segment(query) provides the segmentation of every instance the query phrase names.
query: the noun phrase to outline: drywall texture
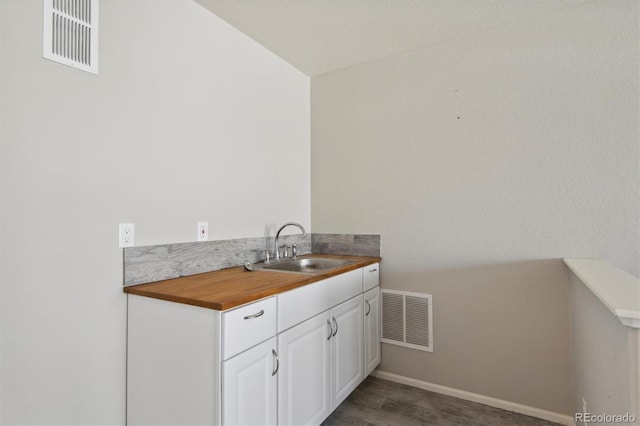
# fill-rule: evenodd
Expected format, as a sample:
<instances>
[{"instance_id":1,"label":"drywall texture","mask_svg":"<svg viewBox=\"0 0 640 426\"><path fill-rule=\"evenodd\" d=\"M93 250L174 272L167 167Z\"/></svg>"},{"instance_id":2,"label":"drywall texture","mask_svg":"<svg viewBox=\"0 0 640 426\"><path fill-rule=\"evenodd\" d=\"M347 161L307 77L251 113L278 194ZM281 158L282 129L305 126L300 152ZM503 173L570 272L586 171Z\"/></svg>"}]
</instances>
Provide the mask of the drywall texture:
<instances>
[{"instance_id":1,"label":"drywall texture","mask_svg":"<svg viewBox=\"0 0 640 426\"><path fill-rule=\"evenodd\" d=\"M429 354L383 344L382 370L564 414L572 414L569 318L567 311L568 275L559 259L566 256L606 258L637 277L639 270L640 210L638 104L638 1L596 1L540 17L532 21L500 28L312 78L312 226L315 232L377 233L383 238L381 282L385 288L432 293L434 308L434 352Z\"/></svg>"},{"instance_id":2,"label":"drywall texture","mask_svg":"<svg viewBox=\"0 0 640 426\"><path fill-rule=\"evenodd\" d=\"M310 230L309 78L190 0L113 0L100 2L100 68L98 77L42 59L42 1L4 0L0 2L0 216L1 366L1 424L125 424L125 366L126 298L122 291L123 267L117 236L118 222L136 223L136 245L144 245L196 241L196 222L207 221L211 240L273 235L275 227L294 219Z\"/></svg>"},{"instance_id":3,"label":"drywall texture","mask_svg":"<svg viewBox=\"0 0 640 426\"><path fill-rule=\"evenodd\" d=\"M611 313L607 308L575 275L571 273L570 284L570 295L573 365L574 412L583 414L583 399L587 405L587 412L596 415L633 415L636 419L640 419L639 407L640 397L638 386L640 379L639 372L640 362L639 343L640 330L622 325L618 317Z\"/></svg>"}]
</instances>

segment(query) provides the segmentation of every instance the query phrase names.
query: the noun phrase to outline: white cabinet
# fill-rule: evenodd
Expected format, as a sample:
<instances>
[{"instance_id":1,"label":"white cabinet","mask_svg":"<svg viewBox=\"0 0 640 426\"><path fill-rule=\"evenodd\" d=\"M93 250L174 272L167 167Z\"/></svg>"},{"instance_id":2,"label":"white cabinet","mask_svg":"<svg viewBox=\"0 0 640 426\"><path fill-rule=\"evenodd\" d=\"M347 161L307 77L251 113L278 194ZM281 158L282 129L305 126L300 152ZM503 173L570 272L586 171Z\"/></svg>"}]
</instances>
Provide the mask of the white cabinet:
<instances>
[{"instance_id":1,"label":"white cabinet","mask_svg":"<svg viewBox=\"0 0 640 426\"><path fill-rule=\"evenodd\" d=\"M279 363L275 336L269 340L250 349L222 363L222 424L231 425L254 425L275 426L277 422L277 375L279 367Z\"/></svg>"},{"instance_id":2,"label":"white cabinet","mask_svg":"<svg viewBox=\"0 0 640 426\"><path fill-rule=\"evenodd\" d=\"M330 340L332 336L332 329L329 313L325 312L314 317L278 335L278 343L280 358L280 368L278 382L278 423L282 425L318 425L331 413L330 386Z\"/></svg>"},{"instance_id":3,"label":"white cabinet","mask_svg":"<svg viewBox=\"0 0 640 426\"><path fill-rule=\"evenodd\" d=\"M276 320L276 297L270 297L230 310L222 312L205 308L134 295L128 295L127 407L127 425L219 425L223 416L221 388L229 387L231 393L247 394L247 388L234 390L230 375L237 374L236 379L244 386L254 379L254 386L266 389L267 374L260 374L259 369L266 371L273 362L267 344L275 350ZM248 403L252 407L262 404L244 399L233 401L233 397L224 401L227 414L246 408ZM270 415L276 424L277 382L275 376L268 385L274 389L267 397L272 398ZM226 424L243 424L242 419L247 418L250 425L253 417L263 415L253 411L245 418L243 414ZM227 376L227 380L221 379L223 369ZM256 350L243 352L252 347ZM261 420L256 424L267 424Z\"/></svg>"},{"instance_id":4,"label":"white cabinet","mask_svg":"<svg viewBox=\"0 0 640 426\"><path fill-rule=\"evenodd\" d=\"M281 357L281 368L279 380L279 425L316 425L321 423L358 385L364 379L363 356L362 296L359 295L343 303L279 334L278 341Z\"/></svg>"},{"instance_id":5,"label":"white cabinet","mask_svg":"<svg viewBox=\"0 0 640 426\"><path fill-rule=\"evenodd\" d=\"M379 285L379 265L380 264L376 263L362 268L363 276L363 293Z\"/></svg>"},{"instance_id":6,"label":"white cabinet","mask_svg":"<svg viewBox=\"0 0 640 426\"><path fill-rule=\"evenodd\" d=\"M364 378L363 355L363 309L362 296L360 295L330 310L331 322L335 327L331 340L331 382L332 410L336 408L360 383Z\"/></svg>"},{"instance_id":7,"label":"white cabinet","mask_svg":"<svg viewBox=\"0 0 640 426\"><path fill-rule=\"evenodd\" d=\"M362 293L363 279L362 268L331 277L293 290L278 294L278 333L283 331L305 320L323 312L345 301Z\"/></svg>"},{"instance_id":8,"label":"white cabinet","mask_svg":"<svg viewBox=\"0 0 640 426\"><path fill-rule=\"evenodd\" d=\"M215 337L218 333L220 312L210 309L141 296L128 295L127 425L213 425L219 422L219 406L217 402L219 383L219 343Z\"/></svg>"},{"instance_id":9,"label":"white cabinet","mask_svg":"<svg viewBox=\"0 0 640 426\"><path fill-rule=\"evenodd\" d=\"M377 264L345 273L225 311L220 311L130 294L128 299L127 406L127 425L319 425L349 395L380 361L380 304Z\"/></svg>"},{"instance_id":10,"label":"white cabinet","mask_svg":"<svg viewBox=\"0 0 640 426\"><path fill-rule=\"evenodd\" d=\"M222 327L222 359L227 359L264 341L276 335L277 302L275 297L270 297L231 310L223 311L221 315Z\"/></svg>"},{"instance_id":11,"label":"white cabinet","mask_svg":"<svg viewBox=\"0 0 640 426\"><path fill-rule=\"evenodd\" d=\"M368 376L377 366L381 362L380 343L381 338L380 297L380 286L376 287L364 293L364 360L365 376Z\"/></svg>"},{"instance_id":12,"label":"white cabinet","mask_svg":"<svg viewBox=\"0 0 640 426\"><path fill-rule=\"evenodd\" d=\"M277 301L275 297L269 297L237 308L222 312L221 317L221 387L221 425L263 425L268 426L277 424L277 380L278 360L276 335Z\"/></svg>"}]
</instances>

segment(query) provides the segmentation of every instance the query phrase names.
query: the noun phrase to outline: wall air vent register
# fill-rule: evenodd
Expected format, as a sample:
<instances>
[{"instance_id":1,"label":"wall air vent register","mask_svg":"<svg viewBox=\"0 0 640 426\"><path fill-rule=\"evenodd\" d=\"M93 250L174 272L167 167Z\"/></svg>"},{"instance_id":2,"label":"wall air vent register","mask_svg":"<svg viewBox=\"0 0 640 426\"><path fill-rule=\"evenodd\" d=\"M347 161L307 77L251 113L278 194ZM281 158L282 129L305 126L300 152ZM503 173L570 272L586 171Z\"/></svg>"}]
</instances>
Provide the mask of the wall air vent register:
<instances>
[{"instance_id":1,"label":"wall air vent register","mask_svg":"<svg viewBox=\"0 0 640 426\"><path fill-rule=\"evenodd\" d=\"M428 294L422 294L382 289L382 342L426 351L433 352L433 327L432 304L432 296Z\"/></svg>"},{"instance_id":2,"label":"wall air vent register","mask_svg":"<svg viewBox=\"0 0 640 426\"><path fill-rule=\"evenodd\" d=\"M94 74L98 74L98 0L43 0L43 57Z\"/></svg>"}]
</instances>

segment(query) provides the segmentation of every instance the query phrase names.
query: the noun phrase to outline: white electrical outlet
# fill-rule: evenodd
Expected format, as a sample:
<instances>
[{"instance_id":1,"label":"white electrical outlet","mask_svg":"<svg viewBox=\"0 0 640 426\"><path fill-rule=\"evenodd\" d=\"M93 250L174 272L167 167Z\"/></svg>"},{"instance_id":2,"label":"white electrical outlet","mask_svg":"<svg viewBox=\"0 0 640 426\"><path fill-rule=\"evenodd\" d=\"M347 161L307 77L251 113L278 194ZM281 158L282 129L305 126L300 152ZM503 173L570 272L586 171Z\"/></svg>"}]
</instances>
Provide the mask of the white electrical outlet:
<instances>
[{"instance_id":1,"label":"white electrical outlet","mask_svg":"<svg viewBox=\"0 0 640 426\"><path fill-rule=\"evenodd\" d=\"M198 222L197 227L197 233L198 231L197 237L197 241L207 241L208 239L208 222Z\"/></svg>"},{"instance_id":2,"label":"white electrical outlet","mask_svg":"<svg viewBox=\"0 0 640 426\"><path fill-rule=\"evenodd\" d=\"M131 247L135 246L134 245L134 223L123 223L119 225L119 248Z\"/></svg>"}]
</instances>

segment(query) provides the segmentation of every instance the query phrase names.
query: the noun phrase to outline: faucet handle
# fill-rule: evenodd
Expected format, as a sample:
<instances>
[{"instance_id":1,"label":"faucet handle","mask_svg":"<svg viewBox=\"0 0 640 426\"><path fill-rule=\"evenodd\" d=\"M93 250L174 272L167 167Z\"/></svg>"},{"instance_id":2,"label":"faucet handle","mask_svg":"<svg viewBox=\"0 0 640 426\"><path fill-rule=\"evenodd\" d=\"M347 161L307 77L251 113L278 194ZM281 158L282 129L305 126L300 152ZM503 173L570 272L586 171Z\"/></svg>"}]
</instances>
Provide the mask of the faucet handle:
<instances>
[{"instance_id":1,"label":"faucet handle","mask_svg":"<svg viewBox=\"0 0 640 426\"><path fill-rule=\"evenodd\" d=\"M297 258L297 246L296 244L292 244L291 248L292 250L292 258L295 259Z\"/></svg>"},{"instance_id":2,"label":"faucet handle","mask_svg":"<svg viewBox=\"0 0 640 426\"><path fill-rule=\"evenodd\" d=\"M290 246L285 246L283 252L283 256L284 258L288 258L291 257L291 251L292 247Z\"/></svg>"}]
</instances>

